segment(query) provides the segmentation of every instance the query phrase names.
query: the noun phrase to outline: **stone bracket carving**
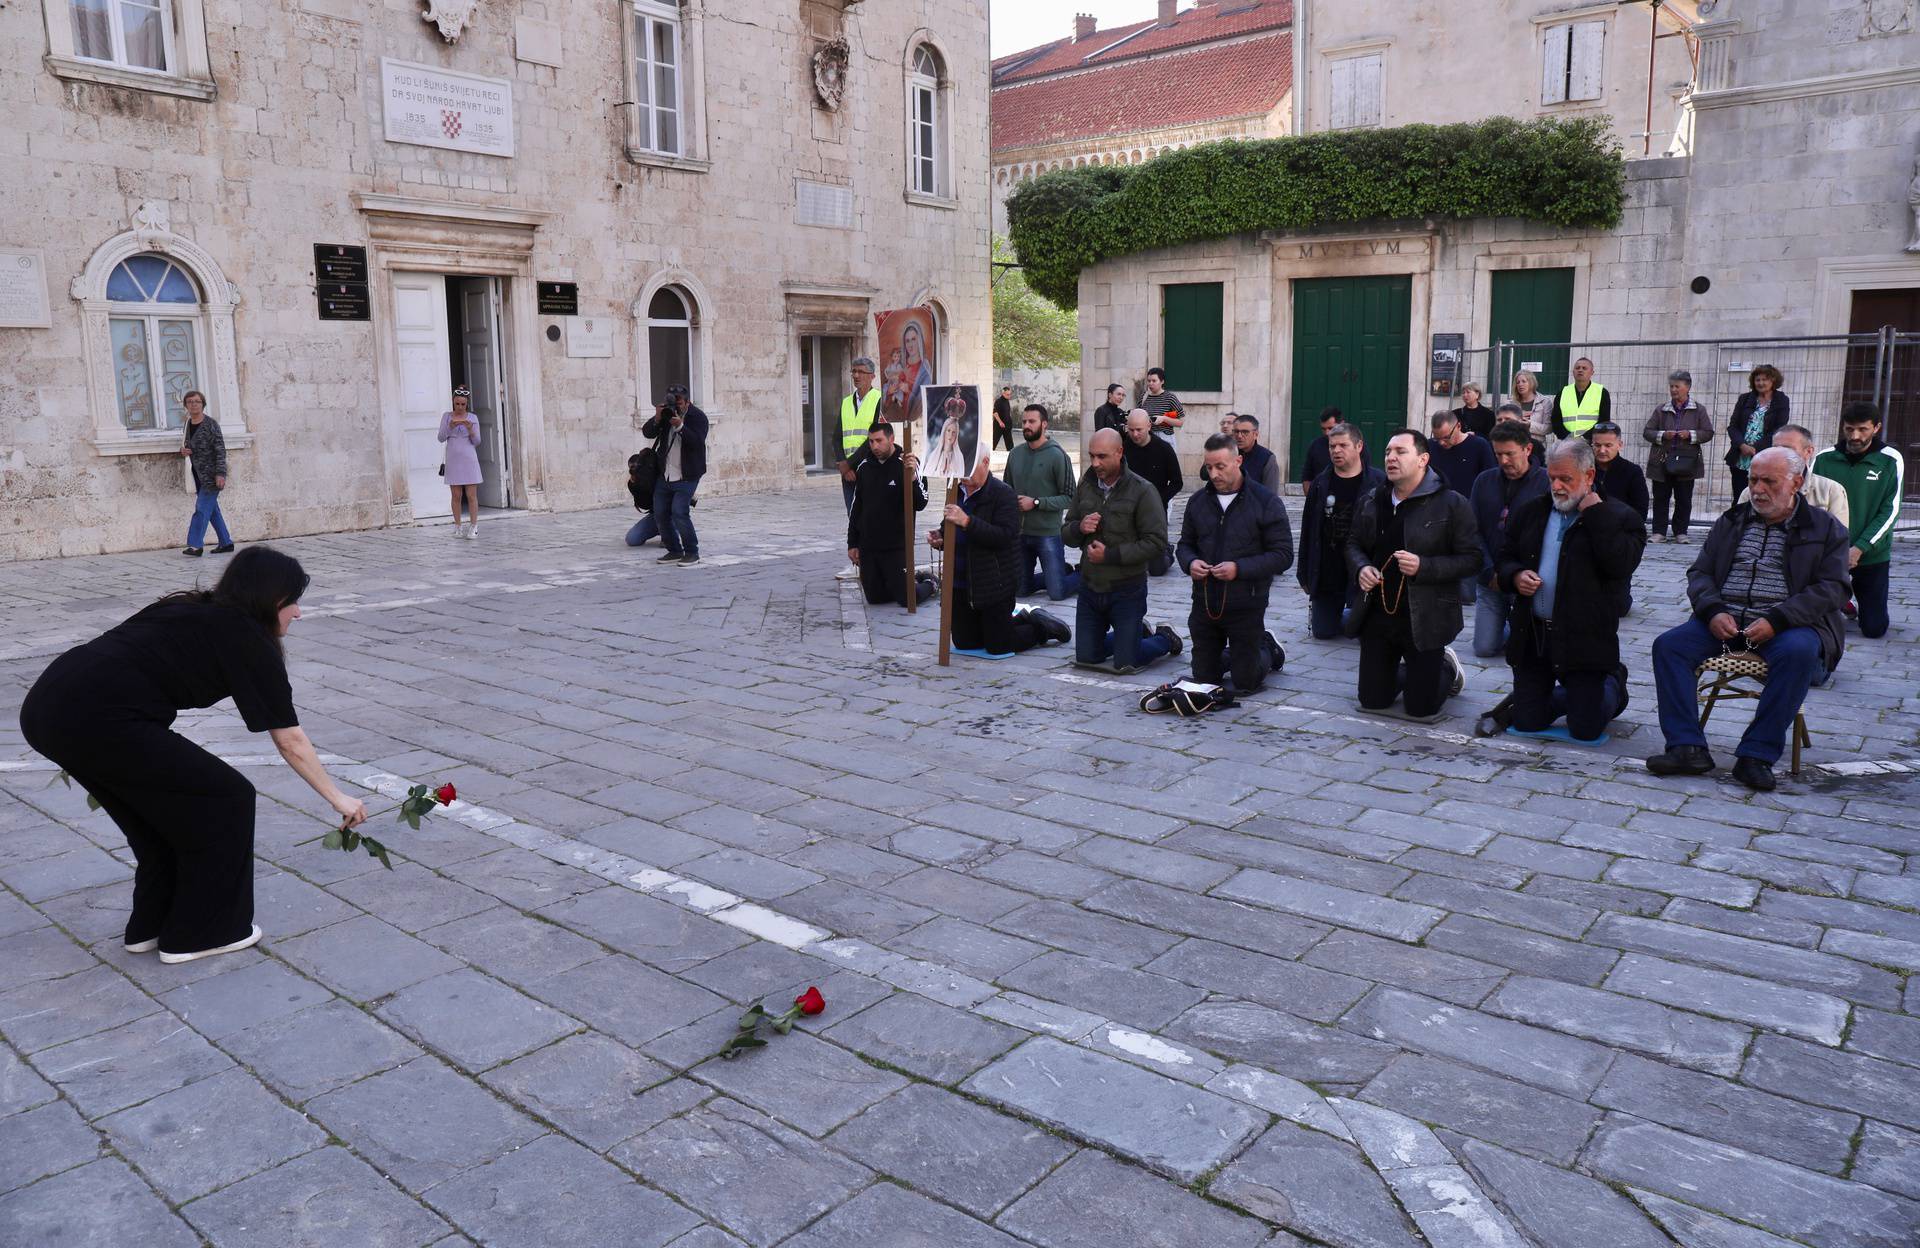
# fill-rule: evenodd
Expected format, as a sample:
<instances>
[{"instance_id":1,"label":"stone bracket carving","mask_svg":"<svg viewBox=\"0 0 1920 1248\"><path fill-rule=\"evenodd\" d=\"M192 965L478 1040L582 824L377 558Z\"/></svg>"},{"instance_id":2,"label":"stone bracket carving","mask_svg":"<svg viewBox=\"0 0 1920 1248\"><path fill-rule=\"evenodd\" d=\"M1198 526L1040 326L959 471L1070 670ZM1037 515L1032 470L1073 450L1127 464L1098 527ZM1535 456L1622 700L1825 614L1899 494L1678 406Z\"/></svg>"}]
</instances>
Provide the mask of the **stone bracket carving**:
<instances>
[{"instance_id":1,"label":"stone bracket carving","mask_svg":"<svg viewBox=\"0 0 1920 1248\"><path fill-rule=\"evenodd\" d=\"M850 46L844 36L836 36L816 49L812 57L814 89L819 103L829 111L837 111L844 97L850 66Z\"/></svg>"},{"instance_id":2,"label":"stone bracket carving","mask_svg":"<svg viewBox=\"0 0 1920 1248\"><path fill-rule=\"evenodd\" d=\"M435 24L444 41L454 44L476 16L481 0L427 0L428 7L421 12L422 19Z\"/></svg>"},{"instance_id":3,"label":"stone bracket carving","mask_svg":"<svg viewBox=\"0 0 1920 1248\"><path fill-rule=\"evenodd\" d=\"M1860 38L1869 38L1907 33L1913 29L1914 0L1864 0Z\"/></svg>"}]
</instances>

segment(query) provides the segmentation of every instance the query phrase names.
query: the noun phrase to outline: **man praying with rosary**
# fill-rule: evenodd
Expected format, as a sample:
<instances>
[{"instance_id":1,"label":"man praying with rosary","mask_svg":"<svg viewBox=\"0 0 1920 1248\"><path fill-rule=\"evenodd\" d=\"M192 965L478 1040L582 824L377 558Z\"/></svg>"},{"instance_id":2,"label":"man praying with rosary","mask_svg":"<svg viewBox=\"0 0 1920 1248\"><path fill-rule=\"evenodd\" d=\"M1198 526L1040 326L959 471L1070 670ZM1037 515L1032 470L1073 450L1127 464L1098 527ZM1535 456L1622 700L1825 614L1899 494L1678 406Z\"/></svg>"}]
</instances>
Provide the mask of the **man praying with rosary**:
<instances>
[{"instance_id":1,"label":"man praying with rosary","mask_svg":"<svg viewBox=\"0 0 1920 1248\"><path fill-rule=\"evenodd\" d=\"M1404 714L1417 720L1438 717L1446 700L1464 690L1464 672L1450 645L1463 626L1458 581L1478 571L1482 560L1472 506L1428 470L1427 440L1420 432L1404 428L1389 437L1384 458L1387 481L1357 504L1345 554L1362 596L1349 616L1348 627L1361 641L1357 699L1364 710L1385 711L1404 693Z\"/></svg>"},{"instance_id":2,"label":"man praying with rosary","mask_svg":"<svg viewBox=\"0 0 1920 1248\"><path fill-rule=\"evenodd\" d=\"M1232 436L1215 433L1205 443L1206 484L1188 499L1175 556L1193 582L1193 605L1189 620L1192 651L1192 679L1199 683L1220 684L1229 670L1233 690L1242 697L1260 688L1268 675L1281 670L1286 653L1263 623L1273 579L1293 565L1293 544L1287 512L1280 497L1244 473L1242 456Z\"/></svg>"}]
</instances>

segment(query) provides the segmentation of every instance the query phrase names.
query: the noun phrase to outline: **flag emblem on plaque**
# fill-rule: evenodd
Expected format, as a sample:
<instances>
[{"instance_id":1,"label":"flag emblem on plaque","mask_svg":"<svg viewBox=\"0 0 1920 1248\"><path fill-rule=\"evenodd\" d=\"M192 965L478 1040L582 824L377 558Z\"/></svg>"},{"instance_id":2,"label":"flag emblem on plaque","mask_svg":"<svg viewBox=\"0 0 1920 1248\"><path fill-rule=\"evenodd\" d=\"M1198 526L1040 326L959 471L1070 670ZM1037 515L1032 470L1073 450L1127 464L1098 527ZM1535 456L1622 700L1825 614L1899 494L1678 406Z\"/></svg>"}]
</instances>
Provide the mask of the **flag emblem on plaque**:
<instances>
[{"instance_id":1,"label":"flag emblem on plaque","mask_svg":"<svg viewBox=\"0 0 1920 1248\"><path fill-rule=\"evenodd\" d=\"M449 109L441 109L441 125L444 133L449 140L457 139L463 127L463 115L461 111Z\"/></svg>"}]
</instances>

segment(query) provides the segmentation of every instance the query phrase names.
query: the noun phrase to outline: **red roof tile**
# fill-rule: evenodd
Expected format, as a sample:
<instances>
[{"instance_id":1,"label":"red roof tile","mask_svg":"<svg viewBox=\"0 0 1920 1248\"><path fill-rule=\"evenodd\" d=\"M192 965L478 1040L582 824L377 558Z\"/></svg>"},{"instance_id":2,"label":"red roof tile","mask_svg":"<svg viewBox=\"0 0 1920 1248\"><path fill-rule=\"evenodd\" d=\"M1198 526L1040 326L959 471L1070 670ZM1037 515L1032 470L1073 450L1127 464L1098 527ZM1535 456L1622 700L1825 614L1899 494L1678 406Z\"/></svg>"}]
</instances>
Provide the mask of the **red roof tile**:
<instances>
[{"instance_id":1,"label":"red roof tile","mask_svg":"<svg viewBox=\"0 0 1920 1248\"><path fill-rule=\"evenodd\" d=\"M1278 104L1291 85L1292 35L1288 33L1159 57L1148 74L1131 64L996 88L991 95L991 150L996 152L1055 142L1145 131L1268 112Z\"/></svg>"},{"instance_id":2,"label":"red roof tile","mask_svg":"<svg viewBox=\"0 0 1920 1248\"><path fill-rule=\"evenodd\" d=\"M1205 0L1200 4L1179 13L1165 26L1149 21L1099 31L1083 41L1070 37L996 59L991 66L996 86L1072 70L1113 63L1152 53L1265 31L1290 28L1293 21L1293 0Z\"/></svg>"}]
</instances>

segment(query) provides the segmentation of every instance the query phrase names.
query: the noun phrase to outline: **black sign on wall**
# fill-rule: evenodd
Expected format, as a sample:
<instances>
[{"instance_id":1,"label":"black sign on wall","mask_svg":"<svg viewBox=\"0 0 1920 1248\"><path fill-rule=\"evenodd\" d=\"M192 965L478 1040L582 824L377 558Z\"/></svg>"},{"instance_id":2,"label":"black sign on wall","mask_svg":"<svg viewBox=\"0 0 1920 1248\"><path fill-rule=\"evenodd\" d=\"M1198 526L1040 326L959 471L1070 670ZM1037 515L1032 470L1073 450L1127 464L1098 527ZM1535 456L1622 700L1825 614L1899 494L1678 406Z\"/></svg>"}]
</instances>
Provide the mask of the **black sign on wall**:
<instances>
[{"instance_id":1,"label":"black sign on wall","mask_svg":"<svg viewBox=\"0 0 1920 1248\"><path fill-rule=\"evenodd\" d=\"M566 282L543 282L537 282L537 315L578 315L578 283Z\"/></svg>"},{"instance_id":2,"label":"black sign on wall","mask_svg":"<svg viewBox=\"0 0 1920 1248\"><path fill-rule=\"evenodd\" d=\"M364 283L322 283L317 286L319 320L366 321L371 320L369 286Z\"/></svg>"},{"instance_id":3,"label":"black sign on wall","mask_svg":"<svg viewBox=\"0 0 1920 1248\"><path fill-rule=\"evenodd\" d=\"M1462 357L1465 347L1465 335L1456 333L1436 333L1431 336L1430 369L1430 394L1437 397L1450 397L1456 394L1461 378Z\"/></svg>"},{"instance_id":4,"label":"black sign on wall","mask_svg":"<svg viewBox=\"0 0 1920 1248\"><path fill-rule=\"evenodd\" d=\"M369 280L367 252L365 247L348 245L314 244L315 278L320 283L353 283L366 284Z\"/></svg>"}]
</instances>

